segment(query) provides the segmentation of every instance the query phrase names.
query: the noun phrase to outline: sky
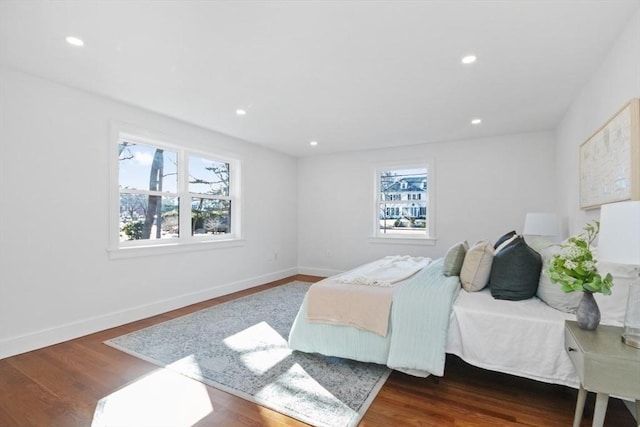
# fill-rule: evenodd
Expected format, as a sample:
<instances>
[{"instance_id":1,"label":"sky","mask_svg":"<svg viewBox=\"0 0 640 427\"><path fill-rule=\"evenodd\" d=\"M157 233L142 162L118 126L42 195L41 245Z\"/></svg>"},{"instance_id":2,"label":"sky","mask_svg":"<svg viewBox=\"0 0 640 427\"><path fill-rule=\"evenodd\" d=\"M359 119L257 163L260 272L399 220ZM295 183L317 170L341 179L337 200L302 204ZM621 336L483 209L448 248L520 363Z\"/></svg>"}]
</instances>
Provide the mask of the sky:
<instances>
[{"instance_id":1,"label":"sky","mask_svg":"<svg viewBox=\"0 0 640 427\"><path fill-rule=\"evenodd\" d=\"M125 188L145 190L149 190L149 179L156 148L138 144L128 144L120 156L119 169L119 178L120 188ZM190 155L188 161L190 181L195 178L207 181L217 181L220 179L211 171L205 169L214 165L220 167L225 163ZM176 193L178 189L177 178L177 153L169 150L163 150L164 165L162 187L162 191ZM210 194L220 192L220 185L190 184L189 191Z\"/></svg>"}]
</instances>

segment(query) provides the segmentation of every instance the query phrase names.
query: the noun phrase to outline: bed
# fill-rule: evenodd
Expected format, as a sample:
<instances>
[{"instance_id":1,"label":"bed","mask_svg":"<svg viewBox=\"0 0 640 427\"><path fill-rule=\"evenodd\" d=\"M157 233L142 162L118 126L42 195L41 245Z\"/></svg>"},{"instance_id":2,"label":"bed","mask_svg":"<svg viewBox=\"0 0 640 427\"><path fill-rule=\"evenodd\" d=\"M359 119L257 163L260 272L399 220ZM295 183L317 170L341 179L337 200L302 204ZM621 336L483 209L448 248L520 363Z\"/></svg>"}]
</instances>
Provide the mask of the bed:
<instances>
[{"instance_id":1,"label":"bed","mask_svg":"<svg viewBox=\"0 0 640 427\"><path fill-rule=\"evenodd\" d=\"M430 375L443 376L446 353L453 354L475 366L544 382L579 388L579 380L571 362L564 349L564 322L568 319L575 320L575 315L552 308L537 297L519 301L494 300L488 288L475 292L468 292L460 288L458 278L454 276L455 284L450 306L442 309L446 318L441 349L428 348L434 344L425 341L431 333L432 322L411 328L416 314L407 314L408 307L406 303L398 304L394 295L389 322L389 331L385 336L366 330L350 326L311 322L307 318L307 295L302 304L289 334L289 346L295 350L382 364L409 374L422 377ZM432 262L416 275L399 283L399 287L429 288L425 284L444 283L449 285L452 279L443 275L443 260L441 258ZM394 335L401 332L402 323L415 334L413 347L394 348ZM409 297L414 310L422 314L431 311L427 303L429 296L414 294ZM409 363L403 359L400 364L393 354L414 352ZM621 324L603 313L602 324Z\"/></svg>"}]
</instances>

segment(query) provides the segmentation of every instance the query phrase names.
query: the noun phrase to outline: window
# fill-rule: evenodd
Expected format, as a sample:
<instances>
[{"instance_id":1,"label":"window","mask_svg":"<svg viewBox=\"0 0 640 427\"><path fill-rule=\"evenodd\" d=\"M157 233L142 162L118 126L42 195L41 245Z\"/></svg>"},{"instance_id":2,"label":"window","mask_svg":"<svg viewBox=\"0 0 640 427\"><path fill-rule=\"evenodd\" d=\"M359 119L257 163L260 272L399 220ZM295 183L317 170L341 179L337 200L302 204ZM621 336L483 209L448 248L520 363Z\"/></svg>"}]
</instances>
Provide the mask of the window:
<instances>
[{"instance_id":1,"label":"window","mask_svg":"<svg viewBox=\"0 0 640 427\"><path fill-rule=\"evenodd\" d=\"M191 199L191 235L205 234L220 235L231 234L231 204L229 180L230 165L228 162L206 159L207 158L189 156L189 177L188 182Z\"/></svg>"},{"instance_id":2,"label":"window","mask_svg":"<svg viewBox=\"0 0 640 427\"><path fill-rule=\"evenodd\" d=\"M386 167L376 169L375 178L375 204L374 208L375 214L374 226L375 232L374 237L383 238L393 238L426 239L433 238L433 220L429 214L430 208L430 201L428 179L428 165L415 165L417 166Z\"/></svg>"},{"instance_id":3,"label":"window","mask_svg":"<svg viewBox=\"0 0 640 427\"><path fill-rule=\"evenodd\" d=\"M239 164L237 160L209 154L205 154L133 134L118 133L117 138L117 167L111 168L117 178L113 207L117 220L112 221L113 227L111 242L112 249L161 246L233 240L239 238L239 204L238 200Z\"/></svg>"},{"instance_id":4,"label":"window","mask_svg":"<svg viewBox=\"0 0 640 427\"><path fill-rule=\"evenodd\" d=\"M135 143L123 139L118 145L119 159L119 191L120 241L139 240L164 239L179 237L179 225L177 219L179 215L179 201L177 179L177 168L178 162L177 152Z\"/></svg>"}]
</instances>

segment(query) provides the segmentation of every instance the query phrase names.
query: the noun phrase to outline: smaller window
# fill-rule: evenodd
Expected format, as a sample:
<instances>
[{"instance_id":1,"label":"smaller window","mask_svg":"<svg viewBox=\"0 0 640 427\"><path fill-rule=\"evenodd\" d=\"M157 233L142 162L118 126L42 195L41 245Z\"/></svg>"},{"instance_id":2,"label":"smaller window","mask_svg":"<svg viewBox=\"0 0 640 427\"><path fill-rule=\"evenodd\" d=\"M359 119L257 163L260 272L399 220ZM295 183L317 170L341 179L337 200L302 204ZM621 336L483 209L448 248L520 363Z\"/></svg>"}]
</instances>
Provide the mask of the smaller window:
<instances>
[{"instance_id":1,"label":"smaller window","mask_svg":"<svg viewBox=\"0 0 640 427\"><path fill-rule=\"evenodd\" d=\"M376 171L376 178L375 229L375 236L380 237L409 238L428 238L431 234L430 219L428 215L429 209L429 199L427 191L427 167L404 167L406 168L380 169Z\"/></svg>"}]
</instances>

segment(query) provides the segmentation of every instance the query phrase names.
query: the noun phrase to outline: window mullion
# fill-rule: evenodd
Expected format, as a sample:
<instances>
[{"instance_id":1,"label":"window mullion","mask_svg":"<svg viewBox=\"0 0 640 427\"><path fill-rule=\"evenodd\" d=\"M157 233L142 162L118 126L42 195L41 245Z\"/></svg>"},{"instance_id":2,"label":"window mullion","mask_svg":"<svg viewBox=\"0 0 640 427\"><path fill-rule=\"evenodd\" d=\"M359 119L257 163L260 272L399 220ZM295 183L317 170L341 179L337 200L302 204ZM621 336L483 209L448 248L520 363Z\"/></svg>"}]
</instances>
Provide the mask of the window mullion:
<instances>
[{"instance_id":1,"label":"window mullion","mask_svg":"<svg viewBox=\"0 0 640 427\"><path fill-rule=\"evenodd\" d=\"M226 200L231 201L233 197L227 196L217 195L200 193L196 193L188 192L188 195L192 198L198 198L214 200Z\"/></svg>"},{"instance_id":2,"label":"window mullion","mask_svg":"<svg viewBox=\"0 0 640 427\"><path fill-rule=\"evenodd\" d=\"M184 151L180 151L178 157L179 161L178 168L179 207L180 217L180 240L189 240L192 238L191 231L191 198L188 190L189 184L188 161L187 162L188 155Z\"/></svg>"},{"instance_id":3,"label":"window mullion","mask_svg":"<svg viewBox=\"0 0 640 427\"><path fill-rule=\"evenodd\" d=\"M130 194L149 195L154 196L175 197L179 195L177 193L162 191L150 190L132 189L128 189L122 188L119 190L120 194Z\"/></svg>"}]
</instances>

